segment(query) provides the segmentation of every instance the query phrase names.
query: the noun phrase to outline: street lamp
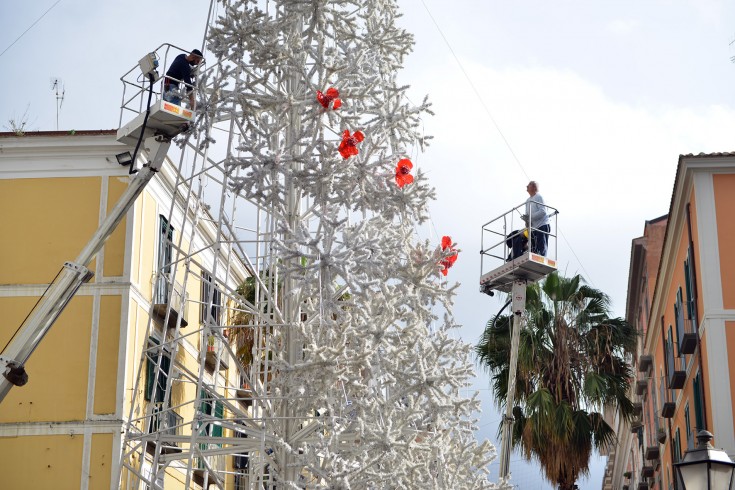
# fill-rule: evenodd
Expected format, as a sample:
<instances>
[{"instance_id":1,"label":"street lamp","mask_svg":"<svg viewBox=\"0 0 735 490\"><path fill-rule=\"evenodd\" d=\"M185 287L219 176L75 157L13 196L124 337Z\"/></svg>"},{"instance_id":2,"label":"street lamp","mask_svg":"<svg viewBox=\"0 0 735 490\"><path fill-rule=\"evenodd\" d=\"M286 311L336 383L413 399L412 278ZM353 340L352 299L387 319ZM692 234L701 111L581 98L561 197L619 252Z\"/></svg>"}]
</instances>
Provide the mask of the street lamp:
<instances>
[{"instance_id":1,"label":"street lamp","mask_svg":"<svg viewBox=\"0 0 735 490\"><path fill-rule=\"evenodd\" d=\"M703 430L697 434L698 445L696 449L686 452L682 461L674 464L679 487L683 490L732 490L735 477L735 463L731 461L726 452L715 448L709 443L713 436L710 432Z\"/></svg>"}]
</instances>

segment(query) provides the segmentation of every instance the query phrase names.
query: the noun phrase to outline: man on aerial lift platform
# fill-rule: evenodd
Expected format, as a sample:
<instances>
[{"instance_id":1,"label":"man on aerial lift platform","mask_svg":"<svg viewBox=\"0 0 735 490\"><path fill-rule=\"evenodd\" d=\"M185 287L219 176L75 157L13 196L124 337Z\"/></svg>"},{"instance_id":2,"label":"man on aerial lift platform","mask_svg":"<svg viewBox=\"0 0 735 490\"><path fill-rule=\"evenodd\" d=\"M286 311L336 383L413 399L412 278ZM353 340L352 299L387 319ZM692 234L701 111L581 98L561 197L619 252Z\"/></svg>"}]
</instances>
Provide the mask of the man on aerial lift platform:
<instances>
[{"instance_id":1,"label":"man on aerial lift platform","mask_svg":"<svg viewBox=\"0 0 735 490\"><path fill-rule=\"evenodd\" d=\"M525 209L525 213L521 217L526 225L526 230L515 230L508 235L506 242L511 252L506 260L511 260L520 256L528 249L529 235L530 229L530 251L535 254L546 256L548 245L548 236L550 232L549 217L543 198L538 192L538 183L535 181L530 181L527 185L526 189L530 197L526 200Z\"/></svg>"},{"instance_id":2,"label":"man on aerial lift platform","mask_svg":"<svg viewBox=\"0 0 735 490\"><path fill-rule=\"evenodd\" d=\"M139 158L145 161L144 165L130 172L130 182L75 260L66 262L7 344L0 351L0 405L13 386L24 386L28 380L25 364L68 304L83 284L89 281L95 274L87 267L130 210L147 185L161 169L173 139L187 129L193 111L173 111L158 104L151 110L150 102L153 91L153 85L158 78L156 70L158 56L153 52L145 55L138 63L142 73L150 83L138 86L141 97L147 87L149 94L147 111L139 113L117 131L117 140L130 148L135 148L132 154L128 151L116 155L119 164L134 168ZM201 51L195 50L189 55L181 55L183 62L188 66L189 60L197 65L202 61ZM180 77L182 73L174 73L171 78ZM178 81L185 81L184 75ZM187 76L191 76L190 66ZM172 72L173 66L167 74Z\"/></svg>"},{"instance_id":3,"label":"man on aerial lift platform","mask_svg":"<svg viewBox=\"0 0 735 490\"><path fill-rule=\"evenodd\" d=\"M181 93L178 86L183 82L187 93L189 97L190 109L195 111L196 107L195 95L193 89L194 83L192 76L193 68L200 64L203 60L203 56L200 50L194 49L187 55L183 53L177 56L171 64L164 78L164 88L163 99L180 106L181 98Z\"/></svg>"},{"instance_id":4,"label":"man on aerial lift platform","mask_svg":"<svg viewBox=\"0 0 735 490\"><path fill-rule=\"evenodd\" d=\"M543 198L538 192L539 187L537 181L530 181L527 185L526 189L530 197L526 201L526 206L525 213L522 218L530 231L530 240L531 252L539 255L546 256L547 252L548 238L550 231L549 218Z\"/></svg>"}]
</instances>

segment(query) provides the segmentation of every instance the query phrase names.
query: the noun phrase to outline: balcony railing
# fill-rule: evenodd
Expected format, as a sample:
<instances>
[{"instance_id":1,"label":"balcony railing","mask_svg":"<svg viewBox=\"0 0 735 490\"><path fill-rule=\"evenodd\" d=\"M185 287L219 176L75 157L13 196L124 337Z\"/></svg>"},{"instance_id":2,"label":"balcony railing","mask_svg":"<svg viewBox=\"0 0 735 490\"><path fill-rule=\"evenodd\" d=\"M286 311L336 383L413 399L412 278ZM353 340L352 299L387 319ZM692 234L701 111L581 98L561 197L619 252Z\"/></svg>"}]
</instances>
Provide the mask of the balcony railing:
<instances>
[{"instance_id":1,"label":"balcony railing","mask_svg":"<svg viewBox=\"0 0 735 490\"><path fill-rule=\"evenodd\" d=\"M668 382L668 387L671 389L681 389L684 385L686 378L686 368L684 356L674 356L673 349L667 349L667 360Z\"/></svg>"},{"instance_id":2,"label":"balcony railing","mask_svg":"<svg viewBox=\"0 0 735 490\"><path fill-rule=\"evenodd\" d=\"M642 406L643 406L642 402L638 400L633 402L633 417L639 419L642 417Z\"/></svg>"},{"instance_id":3,"label":"balcony railing","mask_svg":"<svg viewBox=\"0 0 735 490\"><path fill-rule=\"evenodd\" d=\"M682 322L682 329L678 332L679 336L678 342L679 354L691 354L695 352L697 345L697 334L694 321L690 319L679 320Z\"/></svg>"},{"instance_id":4,"label":"balcony railing","mask_svg":"<svg viewBox=\"0 0 735 490\"><path fill-rule=\"evenodd\" d=\"M657 438L656 428L652 425L650 425L645 428L645 439L646 443L645 448L645 459L649 461L655 461L659 459L660 455L660 451L659 444Z\"/></svg>"},{"instance_id":5,"label":"balcony railing","mask_svg":"<svg viewBox=\"0 0 735 490\"><path fill-rule=\"evenodd\" d=\"M648 380L645 378L641 378L636 381L636 394L641 396L646 394L648 386Z\"/></svg>"},{"instance_id":6,"label":"balcony railing","mask_svg":"<svg viewBox=\"0 0 735 490\"><path fill-rule=\"evenodd\" d=\"M247 407L251 406L253 403L253 391L248 381L244 377L240 377L240 387L236 391L236 397L240 403Z\"/></svg>"},{"instance_id":7,"label":"balcony railing","mask_svg":"<svg viewBox=\"0 0 735 490\"><path fill-rule=\"evenodd\" d=\"M196 457L196 466L194 470L194 481L200 485L205 485L205 473L207 477L207 486L213 484L220 483L224 483L224 473L226 469L226 455L222 454L214 455L202 456ZM211 449L219 449L222 447L217 444L200 444L200 450L205 451Z\"/></svg>"},{"instance_id":8,"label":"balcony railing","mask_svg":"<svg viewBox=\"0 0 735 490\"><path fill-rule=\"evenodd\" d=\"M214 370L217 364L217 359L219 356L219 370L226 370L229 366L228 351L224 340L218 336L213 334L209 334L207 341L205 355L205 364L209 369Z\"/></svg>"},{"instance_id":9,"label":"balcony railing","mask_svg":"<svg viewBox=\"0 0 735 490\"><path fill-rule=\"evenodd\" d=\"M181 315L181 327L186 327L188 323L186 319L188 308L188 295L185 291L183 285L177 282L171 285L165 273L160 273L157 277L157 285L154 300L153 312L163 320L166 318L167 311L170 309L167 326L169 328L175 328L178 321L179 315Z\"/></svg>"},{"instance_id":10,"label":"balcony railing","mask_svg":"<svg viewBox=\"0 0 735 490\"><path fill-rule=\"evenodd\" d=\"M155 403L147 427L147 433L152 434L159 433L163 441L161 453L181 452L175 442L166 442L166 436L174 436L181 435L181 427L183 423L183 418L173 410L164 408L163 403ZM153 441L149 441L148 450L155 448Z\"/></svg>"},{"instance_id":11,"label":"balcony railing","mask_svg":"<svg viewBox=\"0 0 735 490\"><path fill-rule=\"evenodd\" d=\"M639 372L646 372L652 367L653 363L653 356L649 355L640 355L639 358L638 368Z\"/></svg>"},{"instance_id":12,"label":"balcony railing","mask_svg":"<svg viewBox=\"0 0 735 490\"><path fill-rule=\"evenodd\" d=\"M659 384L659 398L661 405L661 416L668 419L673 418L675 412L676 406L674 395L672 390L668 389L665 382L664 378L662 377Z\"/></svg>"}]
</instances>

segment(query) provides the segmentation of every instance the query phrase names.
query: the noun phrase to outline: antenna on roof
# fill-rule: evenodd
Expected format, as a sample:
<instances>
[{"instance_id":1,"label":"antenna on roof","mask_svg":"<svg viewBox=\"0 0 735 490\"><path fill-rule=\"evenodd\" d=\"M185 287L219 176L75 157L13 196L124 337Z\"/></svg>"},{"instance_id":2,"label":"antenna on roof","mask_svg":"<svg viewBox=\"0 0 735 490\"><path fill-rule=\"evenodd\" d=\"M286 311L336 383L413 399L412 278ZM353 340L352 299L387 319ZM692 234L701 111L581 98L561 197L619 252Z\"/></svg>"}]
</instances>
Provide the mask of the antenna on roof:
<instances>
[{"instance_id":1,"label":"antenna on roof","mask_svg":"<svg viewBox=\"0 0 735 490\"><path fill-rule=\"evenodd\" d=\"M56 129L58 132L59 126L59 111L63 103L65 94L65 90L63 82L60 78L53 77L50 79L51 85L51 89L55 91L56 103Z\"/></svg>"}]
</instances>

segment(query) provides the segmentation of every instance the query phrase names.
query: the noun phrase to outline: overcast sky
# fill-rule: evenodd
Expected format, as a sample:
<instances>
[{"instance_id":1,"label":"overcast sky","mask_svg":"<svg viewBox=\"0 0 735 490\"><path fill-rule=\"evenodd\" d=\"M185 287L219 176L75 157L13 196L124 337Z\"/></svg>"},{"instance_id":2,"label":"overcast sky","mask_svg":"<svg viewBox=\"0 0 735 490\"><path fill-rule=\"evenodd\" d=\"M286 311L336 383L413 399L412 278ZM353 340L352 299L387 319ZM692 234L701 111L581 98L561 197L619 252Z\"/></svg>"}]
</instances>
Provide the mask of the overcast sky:
<instances>
[{"instance_id":1,"label":"overcast sky","mask_svg":"<svg viewBox=\"0 0 735 490\"><path fill-rule=\"evenodd\" d=\"M546 202L560 210L558 256L561 272L584 275L590 284L610 294L616 316L624 313L631 240L642 234L644 221L668 213L678 154L735 150L735 71L730 44L735 34L735 5L719 0L526 1L488 0L403 0L403 26L416 35L416 50L408 59L400 81L412 85L411 96L418 100L428 93L437 115L424 120L426 132L436 137L427 152L414 158L414 164L427 172L439 192L425 236L451 235L463 251L448 278L462 282L455 309L465 339L475 344L487 319L501 307L498 301L478 293L480 225L526 199L525 186L529 178L539 181ZM20 120L26 112L30 130L56 129L56 101L50 80L61 78L66 92L59 114L59 129L117 129L122 86L118 79L147 52L166 42L190 49L202 45L209 1L175 0L108 2L77 0L5 1L0 3L0 55L0 128L6 130L10 119ZM498 421L487 390L483 392L482 436L494 437ZM513 462L514 479L521 488L542 488L537 472ZM600 489L602 460L595 460L591 478L580 485L584 489ZM51 6L51 10L14 45L10 45ZM487 389L487 379L480 374L476 387Z\"/></svg>"}]
</instances>

